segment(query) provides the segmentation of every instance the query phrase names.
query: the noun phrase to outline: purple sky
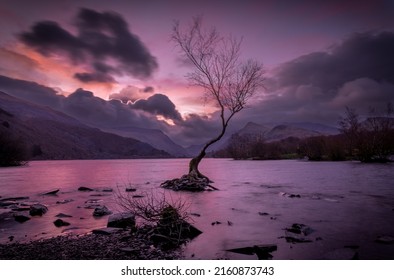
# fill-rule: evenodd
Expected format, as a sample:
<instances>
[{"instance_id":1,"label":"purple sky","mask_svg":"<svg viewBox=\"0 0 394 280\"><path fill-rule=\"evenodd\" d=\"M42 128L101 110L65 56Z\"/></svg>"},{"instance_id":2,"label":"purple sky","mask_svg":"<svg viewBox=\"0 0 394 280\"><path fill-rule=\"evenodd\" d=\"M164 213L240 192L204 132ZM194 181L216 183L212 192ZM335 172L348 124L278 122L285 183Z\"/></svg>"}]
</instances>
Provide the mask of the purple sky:
<instances>
[{"instance_id":1,"label":"purple sky","mask_svg":"<svg viewBox=\"0 0 394 280\"><path fill-rule=\"evenodd\" d=\"M262 61L266 70L266 90L235 119L231 129L240 128L249 121L263 122L307 121L335 124L346 105L367 111L368 106L383 106L386 102L394 100L394 64L392 52L394 44L394 1L375 0L363 1L266 1L262 0L226 1L177 1L116 1L83 0L75 1L56 1L0 0L0 90L63 111L88 123L110 126L130 125L161 129L183 145L201 142L215 133L217 126L214 107L204 103L200 89L189 87L184 76L190 69L181 60L178 51L169 39L174 19L188 25L193 16L203 15L206 26L216 26L221 33L243 37L242 56ZM106 102L111 98L135 101L128 105L115 102ZM77 108L88 108L93 113L82 116ZM118 42L111 46L107 44L110 37Z\"/></svg>"}]
</instances>

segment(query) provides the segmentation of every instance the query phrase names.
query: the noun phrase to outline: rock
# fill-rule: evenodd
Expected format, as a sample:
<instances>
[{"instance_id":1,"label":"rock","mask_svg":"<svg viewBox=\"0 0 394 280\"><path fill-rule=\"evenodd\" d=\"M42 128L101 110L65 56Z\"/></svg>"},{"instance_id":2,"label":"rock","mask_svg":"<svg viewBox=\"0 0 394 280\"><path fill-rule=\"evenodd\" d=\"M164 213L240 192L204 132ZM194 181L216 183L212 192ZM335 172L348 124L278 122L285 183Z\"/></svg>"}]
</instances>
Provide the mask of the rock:
<instances>
[{"instance_id":1,"label":"rock","mask_svg":"<svg viewBox=\"0 0 394 280\"><path fill-rule=\"evenodd\" d=\"M111 215L108 219L107 227L121 228L134 227L135 227L135 217L132 213L128 212L123 212L125 213L119 213Z\"/></svg>"},{"instance_id":2,"label":"rock","mask_svg":"<svg viewBox=\"0 0 394 280\"><path fill-rule=\"evenodd\" d=\"M30 210L29 212L31 216L41 216L47 212L48 210L48 209L45 205L39 204L34 204L30 206Z\"/></svg>"},{"instance_id":3,"label":"rock","mask_svg":"<svg viewBox=\"0 0 394 280\"><path fill-rule=\"evenodd\" d=\"M221 222L217 221L211 223L212 226L221 224Z\"/></svg>"},{"instance_id":4,"label":"rock","mask_svg":"<svg viewBox=\"0 0 394 280\"><path fill-rule=\"evenodd\" d=\"M128 187L124 190L127 192L134 192L138 190L136 188Z\"/></svg>"},{"instance_id":5,"label":"rock","mask_svg":"<svg viewBox=\"0 0 394 280\"><path fill-rule=\"evenodd\" d=\"M31 219L30 218L30 217L23 215L14 215L15 222L16 221L20 223L23 223Z\"/></svg>"},{"instance_id":6,"label":"rock","mask_svg":"<svg viewBox=\"0 0 394 280\"><path fill-rule=\"evenodd\" d=\"M142 198L145 196L143 195L133 195L132 198Z\"/></svg>"},{"instance_id":7,"label":"rock","mask_svg":"<svg viewBox=\"0 0 394 280\"><path fill-rule=\"evenodd\" d=\"M288 232L289 232L297 234L301 234L305 236L306 236L312 233L313 231L314 230L304 224L300 224L294 223L291 228L288 228L284 229Z\"/></svg>"},{"instance_id":8,"label":"rock","mask_svg":"<svg viewBox=\"0 0 394 280\"><path fill-rule=\"evenodd\" d=\"M112 214L112 210L111 212L106 206L99 206L94 209L93 216L99 217Z\"/></svg>"},{"instance_id":9,"label":"rock","mask_svg":"<svg viewBox=\"0 0 394 280\"><path fill-rule=\"evenodd\" d=\"M14 201L1 201L0 203L0 207L6 208L4 207L14 206L18 205L18 202Z\"/></svg>"},{"instance_id":10,"label":"rock","mask_svg":"<svg viewBox=\"0 0 394 280\"><path fill-rule=\"evenodd\" d=\"M272 255L270 253L277 250L277 245L273 244L267 244L263 245L255 245L251 247L246 247L230 249L226 250L227 251L240 254L251 255L256 254L259 260L263 260L272 259Z\"/></svg>"},{"instance_id":11,"label":"rock","mask_svg":"<svg viewBox=\"0 0 394 280\"><path fill-rule=\"evenodd\" d=\"M74 201L73 199L67 199L60 201L56 201L56 204L64 204Z\"/></svg>"},{"instance_id":12,"label":"rock","mask_svg":"<svg viewBox=\"0 0 394 280\"><path fill-rule=\"evenodd\" d=\"M291 236L288 236L284 237L288 243L294 243L292 244L299 243L308 243L312 242L312 240L304 238L300 238Z\"/></svg>"},{"instance_id":13,"label":"rock","mask_svg":"<svg viewBox=\"0 0 394 280\"><path fill-rule=\"evenodd\" d=\"M269 214L265 212L259 212L257 213L261 216L268 216Z\"/></svg>"},{"instance_id":14,"label":"rock","mask_svg":"<svg viewBox=\"0 0 394 280\"><path fill-rule=\"evenodd\" d=\"M54 225L57 227L68 226L70 225L70 223L65 221L61 219L58 219L54 221Z\"/></svg>"},{"instance_id":15,"label":"rock","mask_svg":"<svg viewBox=\"0 0 394 280\"><path fill-rule=\"evenodd\" d=\"M323 256L323 259L330 260L354 260L358 259L358 254L355 250L348 248L341 248L329 252L327 253Z\"/></svg>"},{"instance_id":16,"label":"rock","mask_svg":"<svg viewBox=\"0 0 394 280\"><path fill-rule=\"evenodd\" d=\"M201 217L201 214L195 213L190 213L190 215L198 217Z\"/></svg>"},{"instance_id":17,"label":"rock","mask_svg":"<svg viewBox=\"0 0 394 280\"><path fill-rule=\"evenodd\" d=\"M30 198L27 196L21 196L19 197L14 197L2 198L1 197L0 202L4 201L8 201L12 200L10 201L21 200L26 200Z\"/></svg>"},{"instance_id":18,"label":"rock","mask_svg":"<svg viewBox=\"0 0 394 280\"><path fill-rule=\"evenodd\" d=\"M301 195L297 194L293 194L282 192L278 193L282 196L290 198L301 198Z\"/></svg>"},{"instance_id":19,"label":"rock","mask_svg":"<svg viewBox=\"0 0 394 280\"><path fill-rule=\"evenodd\" d=\"M41 194L43 195L56 195L59 191L59 189L56 189L51 191L43 193Z\"/></svg>"},{"instance_id":20,"label":"rock","mask_svg":"<svg viewBox=\"0 0 394 280\"><path fill-rule=\"evenodd\" d=\"M106 228L102 228L96 229L93 230L92 233L97 234L105 235L109 235L121 232L122 230L123 232L123 230L119 228L107 227Z\"/></svg>"},{"instance_id":21,"label":"rock","mask_svg":"<svg viewBox=\"0 0 394 280\"><path fill-rule=\"evenodd\" d=\"M78 191L87 192L95 191L93 189L86 187L82 186L78 188Z\"/></svg>"},{"instance_id":22,"label":"rock","mask_svg":"<svg viewBox=\"0 0 394 280\"><path fill-rule=\"evenodd\" d=\"M227 221L228 226L232 226L233 224L233 222L229 221Z\"/></svg>"},{"instance_id":23,"label":"rock","mask_svg":"<svg viewBox=\"0 0 394 280\"><path fill-rule=\"evenodd\" d=\"M105 188L101 191L104 192L113 192L113 189L111 188Z\"/></svg>"},{"instance_id":24,"label":"rock","mask_svg":"<svg viewBox=\"0 0 394 280\"><path fill-rule=\"evenodd\" d=\"M375 241L375 242L385 244L394 244L394 237L390 236L382 236L378 237Z\"/></svg>"},{"instance_id":25,"label":"rock","mask_svg":"<svg viewBox=\"0 0 394 280\"><path fill-rule=\"evenodd\" d=\"M60 213L55 216L55 217L62 218L66 218L71 217L73 216L62 213Z\"/></svg>"}]
</instances>

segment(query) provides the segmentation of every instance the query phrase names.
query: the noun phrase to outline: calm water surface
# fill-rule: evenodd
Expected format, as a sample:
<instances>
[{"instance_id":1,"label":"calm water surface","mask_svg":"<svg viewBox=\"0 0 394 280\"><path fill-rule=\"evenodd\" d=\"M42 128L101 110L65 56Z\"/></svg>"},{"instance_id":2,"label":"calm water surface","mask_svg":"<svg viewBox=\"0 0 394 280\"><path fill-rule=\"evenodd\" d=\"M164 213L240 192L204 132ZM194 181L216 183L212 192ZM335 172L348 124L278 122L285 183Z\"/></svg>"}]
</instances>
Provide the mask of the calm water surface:
<instances>
[{"instance_id":1,"label":"calm water surface","mask_svg":"<svg viewBox=\"0 0 394 280\"><path fill-rule=\"evenodd\" d=\"M201 216L193 216L194 224L204 232L185 247L185 259L208 259L227 258L231 259L256 258L252 256L229 253L226 249L265 244L277 244L278 250L272 253L274 259L321 259L343 251L347 252L349 246L355 250L361 259L394 259L394 244L379 244L374 241L380 236L394 236L394 165L367 165L354 162L311 162L290 160L286 161L236 161L225 159L205 159L199 169L212 179L221 191L198 193L184 193L166 192L173 200L182 199L190 202L189 211ZM96 160L74 161L50 161L32 162L26 167L0 169L0 197L30 196L26 204L38 202L48 205L49 212L42 217L33 217L30 221L20 224L7 217L8 208L0 209L0 242L8 242L8 236L15 236L15 240L24 241L69 233L84 233L106 225L107 217L93 218L91 209L85 207L96 204L106 205L115 212L123 210L117 205L114 193L123 193L127 185L137 188L136 194L157 193L161 195L164 191L158 187L162 181L180 176L187 171L188 159L149 159L143 160ZM287 243L284 237L289 234L284 230L295 223L305 224L314 231L307 237L311 243ZM70 227L57 228L52 224L58 212L72 215ZM77 191L79 186L94 188L95 192L85 193ZM61 190L56 196L43 196L42 193L55 189ZM105 192L105 188L113 188L113 193ZM64 204L58 204L66 200L73 200ZM216 221L221 223L212 225Z\"/></svg>"}]
</instances>

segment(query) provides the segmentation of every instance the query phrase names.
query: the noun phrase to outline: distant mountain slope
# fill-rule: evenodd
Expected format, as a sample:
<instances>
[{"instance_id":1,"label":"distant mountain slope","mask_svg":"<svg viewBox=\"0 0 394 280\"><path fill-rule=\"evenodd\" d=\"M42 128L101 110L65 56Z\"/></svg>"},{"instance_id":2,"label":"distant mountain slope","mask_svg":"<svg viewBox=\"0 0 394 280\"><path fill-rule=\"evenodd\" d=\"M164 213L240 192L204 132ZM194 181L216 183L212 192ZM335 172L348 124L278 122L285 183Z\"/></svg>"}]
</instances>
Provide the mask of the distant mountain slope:
<instances>
[{"instance_id":1,"label":"distant mountain slope","mask_svg":"<svg viewBox=\"0 0 394 280\"><path fill-rule=\"evenodd\" d=\"M150 145L134 139L123 137L102 131L98 129L89 127L74 119L62 113L53 110L47 107L37 105L10 96L0 91L0 133L4 133L8 134L24 143L28 150L32 153L33 159L84 159L117 158L154 157L169 157L168 153L154 148Z\"/></svg>"},{"instance_id":2,"label":"distant mountain slope","mask_svg":"<svg viewBox=\"0 0 394 280\"><path fill-rule=\"evenodd\" d=\"M270 142L277 141L291 137L299 138L301 139L314 136L335 134L336 129L331 127L318 124L308 123L288 123L276 125L272 124L267 124L261 125L253 122L249 122L241 129L237 133L240 135L256 135L260 136L266 140L264 141Z\"/></svg>"},{"instance_id":3,"label":"distant mountain slope","mask_svg":"<svg viewBox=\"0 0 394 280\"><path fill-rule=\"evenodd\" d=\"M155 148L160 150L164 150L174 156L179 157L186 157L191 155L186 149L175 143L165 134L161 130L155 129L149 129L141 128L130 126L118 126L120 127L106 128L100 128L104 131L119 135L125 137L130 137L149 144Z\"/></svg>"}]
</instances>

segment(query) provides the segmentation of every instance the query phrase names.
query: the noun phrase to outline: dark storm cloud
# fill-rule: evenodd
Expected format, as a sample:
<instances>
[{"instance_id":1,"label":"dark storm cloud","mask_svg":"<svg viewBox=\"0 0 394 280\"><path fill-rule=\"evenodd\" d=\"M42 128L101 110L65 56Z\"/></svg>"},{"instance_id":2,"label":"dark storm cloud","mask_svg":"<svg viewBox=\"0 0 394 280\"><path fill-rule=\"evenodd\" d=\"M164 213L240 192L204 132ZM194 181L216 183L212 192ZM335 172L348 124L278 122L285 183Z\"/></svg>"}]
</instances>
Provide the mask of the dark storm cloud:
<instances>
[{"instance_id":1,"label":"dark storm cloud","mask_svg":"<svg viewBox=\"0 0 394 280\"><path fill-rule=\"evenodd\" d=\"M128 25L121 15L113 12L105 12L101 13L90 9L82 8L78 14L74 24L77 29L77 34L75 35L66 30L57 23L52 21L44 21L38 22L33 26L29 32L22 33L19 37L22 42L34 48L39 52L45 55L60 54L65 55L70 59L72 63L81 65L88 66L90 72L82 73L77 73L73 76L83 82L110 82L114 81L112 75L130 74L139 78L145 78L151 76L153 72L158 66L156 58L152 56L147 48L136 35L130 32Z\"/></svg>"},{"instance_id":2,"label":"dark storm cloud","mask_svg":"<svg viewBox=\"0 0 394 280\"><path fill-rule=\"evenodd\" d=\"M155 94L146 99L140 99L133 103L130 103L129 106L133 108L143 110L157 115L161 115L166 118L178 121L182 120L180 113L176 110L176 106L166 95L160 94Z\"/></svg>"},{"instance_id":3,"label":"dark storm cloud","mask_svg":"<svg viewBox=\"0 0 394 280\"><path fill-rule=\"evenodd\" d=\"M391 52L394 48L394 33L390 32L384 32L376 34L367 32L356 34L350 37L338 45L332 47L330 51L326 52L317 52L306 55L282 65L277 72L279 85L280 87L296 85L311 85L316 86L324 90L336 90L345 83L360 78L370 78L378 82L384 81L394 83L394 57Z\"/></svg>"},{"instance_id":4,"label":"dark storm cloud","mask_svg":"<svg viewBox=\"0 0 394 280\"><path fill-rule=\"evenodd\" d=\"M388 102L394 102L394 57L392 53L394 46L394 33L390 32L373 33L367 32L352 35L339 44L333 46L325 52L316 52L305 55L281 65L276 69L272 71L272 78L267 79L267 86L269 93L250 110L242 113L247 118L259 119L260 122L280 121L311 121L335 124L347 105L362 111L367 111L369 106L382 107Z\"/></svg>"},{"instance_id":5,"label":"dark storm cloud","mask_svg":"<svg viewBox=\"0 0 394 280\"><path fill-rule=\"evenodd\" d=\"M95 82L110 83L115 82L114 78L108 74L97 72L94 73L75 73L73 77L85 83Z\"/></svg>"}]
</instances>

